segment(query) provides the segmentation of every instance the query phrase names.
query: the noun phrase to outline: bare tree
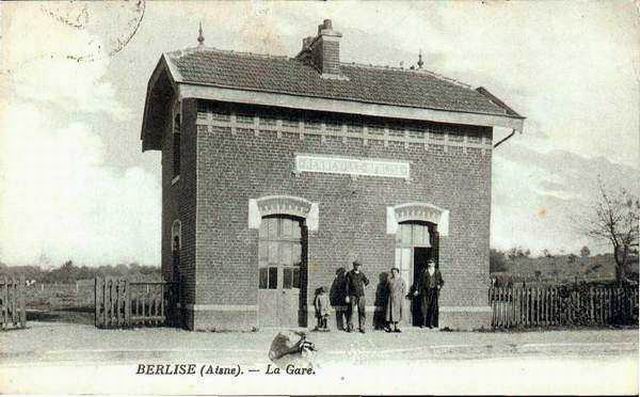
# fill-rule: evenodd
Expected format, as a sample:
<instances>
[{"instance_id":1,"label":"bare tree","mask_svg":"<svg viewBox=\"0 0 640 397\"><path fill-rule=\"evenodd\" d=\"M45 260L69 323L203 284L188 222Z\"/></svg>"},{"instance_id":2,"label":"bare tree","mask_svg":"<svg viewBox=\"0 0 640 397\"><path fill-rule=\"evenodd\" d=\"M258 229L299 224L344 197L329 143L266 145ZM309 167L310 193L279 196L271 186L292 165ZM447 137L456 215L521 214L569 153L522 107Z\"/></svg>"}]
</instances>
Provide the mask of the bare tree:
<instances>
[{"instance_id":1,"label":"bare tree","mask_svg":"<svg viewBox=\"0 0 640 397\"><path fill-rule=\"evenodd\" d=\"M589 257L591 253L590 249L586 246L583 246L580 250L580 256L583 257Z\"/></svg>"},{"instance_id":2,"label":"bare tree","mask_svg":"<svg viewBox=\"0 0 640 397\"><path fill-rule=\"evenodd\" d=\"M616 264L616 278L618 282L623 283L627 282L626 271L631 255L637 252L638 245L640 206L640 200L626 189L622 189L617 193L608 192L600 182L600 194L592 209L591 214L587 219L586 232L587 236L597 239L608 241L611 245Z\"/></svg>"}]
</instances>

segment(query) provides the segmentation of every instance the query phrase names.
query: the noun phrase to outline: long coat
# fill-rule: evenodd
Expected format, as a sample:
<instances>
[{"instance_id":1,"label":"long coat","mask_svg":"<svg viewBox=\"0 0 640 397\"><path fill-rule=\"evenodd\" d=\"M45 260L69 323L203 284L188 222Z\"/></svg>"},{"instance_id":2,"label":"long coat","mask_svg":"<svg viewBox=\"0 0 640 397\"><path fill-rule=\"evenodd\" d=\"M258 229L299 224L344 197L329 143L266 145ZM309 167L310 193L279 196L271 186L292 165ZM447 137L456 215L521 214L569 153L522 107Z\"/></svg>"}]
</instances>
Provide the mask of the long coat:
<instances>
[{"instance_id":1,"label":"long coat","mask_svg":"<svg viewBox=\"0 0 640 397\"><path fill-rule=\"evenodd\" d=\"M331 305L335 307L337 311L338 310L347 310L347 305L345 299L347 295L346 286L346 272L337 274L331 286L329 296Z\"/></svg>"},{"instance_id":2,"label":"long coat","mask_svg":"<svg viewBox=\"0 0 640 397\"><path fill-rule=\"evenodd\" d=\"M387 322L397 322L402 321L403 315L403 302L406 292L406 286L404 280L398 276L396 277L389 277L387 281L387 289L388 295L386 309L386 316L385 318Z\"/></svg>"},{"instance_id":3,"label":"long coat","mask_svg":"<svg viewBox=\"0 0 640 397\"><path fill-rule=\"evenodd\" d=\"M428 270L425 269L421 282L420 289L420 294L426 294L429 289L442 287L444 285L444 281L440 272L437 268L436 270L435 268L433 276L429 274Z\"/></svg>"},{"instance_id":4,"label":"long coat","mask_svg":"<svg viewBox=\"0 0 640 397\"><path fill-rule=\"evenodd\" d=\"M439 317L439 306L438 299L439 289L444 285L444 281L439 270L435 269L434 274L430 275L427 269L425 271L422 280L421 286L422 304L422 312L424 317L424 321L423 325L430 327L438 327Z\"/></svg>"}]
</instances>

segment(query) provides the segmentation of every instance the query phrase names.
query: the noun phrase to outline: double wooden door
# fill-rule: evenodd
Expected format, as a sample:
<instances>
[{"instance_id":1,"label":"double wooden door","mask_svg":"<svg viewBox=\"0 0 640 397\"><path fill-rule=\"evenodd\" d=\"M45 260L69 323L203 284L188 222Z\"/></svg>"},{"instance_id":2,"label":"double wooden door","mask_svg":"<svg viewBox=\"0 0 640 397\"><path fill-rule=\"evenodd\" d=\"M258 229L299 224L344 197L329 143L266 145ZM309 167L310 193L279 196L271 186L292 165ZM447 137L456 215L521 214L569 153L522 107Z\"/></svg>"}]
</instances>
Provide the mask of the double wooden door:
<instances>
[{"instance_id":1,"label":"double wooden door","mask_svg":"<svg viewBox=\"0 0 640 397\"><path fill-rule=\"evenodd\" d=\"M434 259L438 264L438 252L439 242L437 230L435 225L422 222L406 222L400 224L396 235L395 265L400 271L400 275L405 282L408 294L412 292L420 285L420 280L426 268L426 264L429 259ZM408 315L403 319L407 324L411 324L417 326L421 324L422 313L420 297L412 297L405 302L405 308L410 309L405 311Z\"/></svg>"},{"instance_id":2,"label":"double wooden door","mask_svg":"<svg viewBox=\"0 0 640 397\"><path fill-rule=\"evenodd\" d=\"M258 313L259 327L295 327L304 325L304 294L306 279L304 228L303 220L297 218L285 216L270 216L262 219L259 231L259 252L258 271L259 275L258 296Z\"/></svg>"}]
</instances>

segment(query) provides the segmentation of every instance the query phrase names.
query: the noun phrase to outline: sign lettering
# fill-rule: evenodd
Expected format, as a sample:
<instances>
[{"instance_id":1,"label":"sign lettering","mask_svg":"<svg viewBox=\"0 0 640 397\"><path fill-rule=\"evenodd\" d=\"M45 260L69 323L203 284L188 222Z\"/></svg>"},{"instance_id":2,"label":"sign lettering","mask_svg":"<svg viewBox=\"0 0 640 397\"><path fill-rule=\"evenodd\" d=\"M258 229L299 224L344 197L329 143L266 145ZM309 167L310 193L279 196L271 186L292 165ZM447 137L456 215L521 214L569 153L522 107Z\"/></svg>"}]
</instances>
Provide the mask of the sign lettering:
<instances>
[{"instance_id":1,"label":"sign lettering","mask_svg":"<svg viewBox=\"0 0 640 397\"><path fill-rule=\"evenodd\" d=\"M410 174L410 164L406 162L390 160L374 159L362 159L343 157L337 157L314 155L296 155L295 162L295 166L296 172L314 172L344 174L399 178L408 179Z\"/></svg>"}]
</instances>

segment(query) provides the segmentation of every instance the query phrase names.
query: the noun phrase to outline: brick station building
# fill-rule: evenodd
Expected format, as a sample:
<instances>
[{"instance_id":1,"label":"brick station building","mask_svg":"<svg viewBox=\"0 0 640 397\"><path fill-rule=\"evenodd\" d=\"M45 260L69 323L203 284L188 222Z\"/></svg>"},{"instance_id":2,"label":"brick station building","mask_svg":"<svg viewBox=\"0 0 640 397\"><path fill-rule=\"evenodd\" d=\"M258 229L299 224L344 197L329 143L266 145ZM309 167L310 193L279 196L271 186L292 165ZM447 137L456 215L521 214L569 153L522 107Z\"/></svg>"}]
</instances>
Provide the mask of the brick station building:
<instances>
[{"instance_id":1,"label":"brick station building","mask_svg":"<svg viewBox=\"0 0 640 397\"><path fill-rule=\"evenodd\" d=\"M491 166L494 126L522 131L523 118L483 88L476 89L422 69L421 58L417 68L406 69L360 65L340 62L340 35L328 19L318 27L317 36L305 38L301 50L294 58L224 51L204 46L202 33L195 48L163 54L149 80L142 129L142 151L155 150L162 152L162 271L167 280L181 281L181 306L188 329L251 329L255 327L313 327L313 291L320 286L330 287L337 267L351 268L351 261L358 258L371 282L366 293L369 325L380 299L375 299L379 278L396 265L409 286L430 257L435 258L446 282L440 296L440 326L467 329L488 326L491 313L488 303L491 188Z\"/></svg>"}]
</instances>

